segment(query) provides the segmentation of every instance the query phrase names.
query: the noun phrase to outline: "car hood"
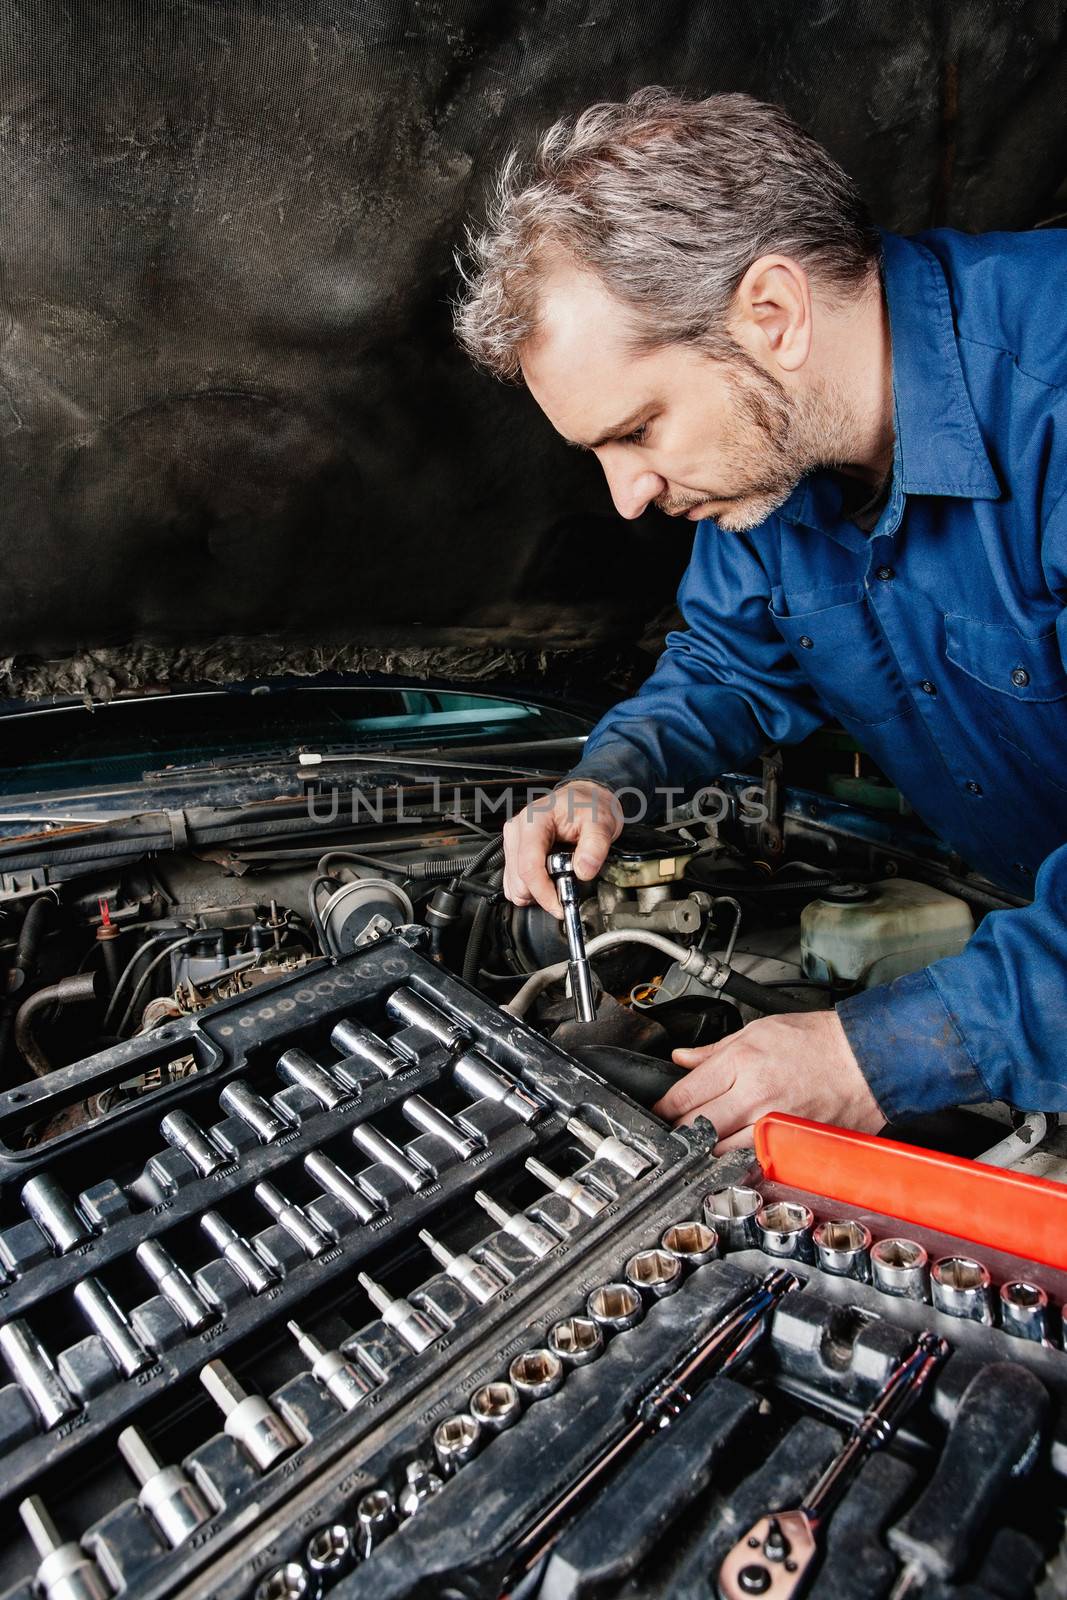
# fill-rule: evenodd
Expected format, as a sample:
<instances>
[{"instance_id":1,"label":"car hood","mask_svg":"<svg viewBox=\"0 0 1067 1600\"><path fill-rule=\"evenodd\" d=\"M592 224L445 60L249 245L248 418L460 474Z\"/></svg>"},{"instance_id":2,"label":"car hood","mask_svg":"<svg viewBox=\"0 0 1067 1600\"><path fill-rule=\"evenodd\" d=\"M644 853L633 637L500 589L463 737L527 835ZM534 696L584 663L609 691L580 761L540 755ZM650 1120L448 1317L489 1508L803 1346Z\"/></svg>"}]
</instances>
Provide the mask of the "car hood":
<instances>
[{"instance_id":1,"label":"car hood","mask_svg":"<svg viewBox=\"0 0 1067 1600\"><path fill-rule=\"evenodd\" d=\"M1040 38L969 5L950 42L914 6L880 22L876 48L866 27L812 27L805 8L691 7L455 4L412 6L394 0L291 6L174 0L166 6L17 7L5 23L0 134L5 200L0 220L0 697L85 696L294 673L384 671L454 680L565 675L622 684L643 673L634 642L656 637L688 555L691 527L654 515L629 523L616 516L594 461L563 448L528 396L475 372L453 345L449 308L465 218L479 215L501 158L565 111L656 79L696 92L741 88L787 104L863 181L881 223L908 231L937 213L962 228L1034 222L1059 182L1057 111L1041 93L1041 64L1062 47L1062 21ZM969 80L950 132L939 104L946 52L967 50ZM982 169L954 188L945 150L983 150ZM826 95L826 83L859 84L858 93Z\"/></svg>"}]
</instances>

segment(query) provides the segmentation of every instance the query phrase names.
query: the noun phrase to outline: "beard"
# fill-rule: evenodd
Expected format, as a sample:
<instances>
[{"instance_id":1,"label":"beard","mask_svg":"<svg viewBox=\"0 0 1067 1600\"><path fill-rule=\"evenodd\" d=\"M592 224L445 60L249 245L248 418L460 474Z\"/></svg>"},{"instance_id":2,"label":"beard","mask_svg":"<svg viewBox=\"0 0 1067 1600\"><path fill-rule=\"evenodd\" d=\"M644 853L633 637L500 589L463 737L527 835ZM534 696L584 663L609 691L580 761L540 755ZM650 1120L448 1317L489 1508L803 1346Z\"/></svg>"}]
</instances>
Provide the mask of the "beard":
<instances>
[{"instance_id":1,"label":"beard","mask_svg":"<svg viewBox=\"0 0 1067 1600\"><path fill-rule=\"evenodd\" d=\"M708 502L730 501L728 506L714 515L717 525L726 532L746 532L757 527L786 501L803 477L818 467L840 466L848 457L848 441L855 436L855 411L841 387L823 379L794 396L738 346L726 367L726 378L733 397L734 417L730 437L723 441L723 477L736 486L729 497L701 489L659 496L654 504L672 514L681 514Z\"/></svg>"}]
</instances>

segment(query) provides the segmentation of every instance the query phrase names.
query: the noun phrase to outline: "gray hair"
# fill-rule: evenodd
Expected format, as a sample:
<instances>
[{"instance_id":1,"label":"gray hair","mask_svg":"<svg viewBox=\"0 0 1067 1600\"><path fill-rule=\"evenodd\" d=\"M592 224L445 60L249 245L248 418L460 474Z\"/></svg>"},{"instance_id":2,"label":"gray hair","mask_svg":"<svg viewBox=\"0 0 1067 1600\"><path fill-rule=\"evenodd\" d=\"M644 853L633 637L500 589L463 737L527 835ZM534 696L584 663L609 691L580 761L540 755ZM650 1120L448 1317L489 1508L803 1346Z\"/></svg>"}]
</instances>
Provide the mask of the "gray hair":
<instances>
[{"instance_id":1,"label":"gray hair","mask_svg":"<svg viewBox=\"0 0 1067 1600\"><path fill-rule=\"evenodd\" d=\"M518 379L520 349L538 330L540 288L547 270L561 255L594 272L613 295L637 314L631 336L640 351L673 343L696 345L719 357L736 356L738 348L724 331L733 294L749 267L763 254L779 253L798 261L830 294L849 296L866 280L879 254L878 237L858 190L839 164L782 109L735 92L692 101L651 86L620 103L597 103L577 117L559 120L543 135L529 164L513 150L500 171L484 231L467 230L467 257L456 256L464 285L454 308L456 336L473 361L502 379Z\"/></svg>"}]
</instances>

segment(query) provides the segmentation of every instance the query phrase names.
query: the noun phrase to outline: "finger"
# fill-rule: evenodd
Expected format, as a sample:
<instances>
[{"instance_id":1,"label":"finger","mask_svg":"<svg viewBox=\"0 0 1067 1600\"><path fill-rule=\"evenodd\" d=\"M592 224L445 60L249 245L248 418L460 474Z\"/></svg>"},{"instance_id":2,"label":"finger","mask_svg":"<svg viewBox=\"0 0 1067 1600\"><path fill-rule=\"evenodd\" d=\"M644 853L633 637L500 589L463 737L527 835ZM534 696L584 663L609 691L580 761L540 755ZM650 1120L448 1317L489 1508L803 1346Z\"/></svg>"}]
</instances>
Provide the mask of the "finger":
<instances>
[{"instance_id":1,"label":"finger","mask_svg":"<svg viewBox=\"0 0 1067 1600\"><path fill-rule=\"evenodd\" d=\"M584 880L590 880L599 873L613 840L613 832L606 824L587 820L582 826L573 854L573 866L576 876Z\"/></svg>"},{"instance_id":2,"label":"finger","mask_svg":"<svg viewBox=\"0 0 1067 1600\"><path fill-rule=\"evenodd\" d=\"M510 868L506 868L504 875L502 887L507 900L517 906L524 906L530 904L532 898L522 878Z\"/></svg>"},{"instance_id":3,"label":"finger","mask_svg":"<svg viewBox=\"0 0 1067 1600\"><path fill-rule=\"evenodd\" d=\"M713 1102L733 1088L734 1082L733 1072L727 1063L706 1062L691 1071L689 1075L672 1086L653 1109L659 1115L672 1122L681 1120L683 1124L698 1112L699 1108Z\"/></svg>"},{"instance_id":4,"label":"finger","mask_svg":"<svg viewBox=\"0 0 1067 1600\"><path fill-rule=\"evenodd\" d=\"M700 1065L712 1055L722 1041L718 1041L714 1044L694 1047L679 1047L672 1052L672 1062L677 1065L689 1070Z\"/></svg>"},{"instance_id":5,"label":"finger","mask_svg":"<svg viewBox=\"0 0 1067 1600\"><path fill-rule=\"evenodd\" d=\"M554 885L547 872L546 861L551 835L548 827L540 825L523 839L518 850L514 865L515 876L520 880L528 896L554 917L562 918L562 911Z\"/></svg>"},{"instance_id":6,"label":"finger","mask_svg":"<svg viewBox=\"0 0 1067 1600\"><path fill-rule=\"evenodd\" d=\"M752 1147L754 1143L754 1126L750 1124L717 1143L714 1150L714 1155L723 1155L736 1148Z\"/></svg>"},{"instance_id":7,"label":"finger","mask_svg":"<svg viewBox=\"0 0 1067 1600\"><path fill-rule=\"evenodd\" d=\"M732 1083L720 1094L708 1095L679 1118L674 1125L682 1127L689 1126L699 1116L703 1116L713 1123L720 1142L751 1126L762 1108L754 1107L751 1095L746 1092L743 1085Z\"/></svg>"}]
</instances>

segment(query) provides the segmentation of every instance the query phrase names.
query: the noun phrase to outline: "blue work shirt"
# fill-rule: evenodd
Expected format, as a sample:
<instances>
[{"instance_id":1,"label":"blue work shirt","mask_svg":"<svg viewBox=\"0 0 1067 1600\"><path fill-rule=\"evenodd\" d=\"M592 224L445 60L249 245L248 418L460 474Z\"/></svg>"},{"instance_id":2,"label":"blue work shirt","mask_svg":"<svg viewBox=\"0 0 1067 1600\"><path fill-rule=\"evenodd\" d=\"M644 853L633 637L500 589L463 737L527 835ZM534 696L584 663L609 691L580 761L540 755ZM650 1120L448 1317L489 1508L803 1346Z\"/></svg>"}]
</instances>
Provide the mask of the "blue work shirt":
<instances>
[{"instance_id":1,"label":"blue work shirt","mask_svg":"<svg viewBox=\"0 0 1067 1600\"><path fill-rule=\"evenodd\" d=\"M575 774L618 787L697 786L748 762L766 742L797 743L831 715L856 737L934 831L994 882L1033 899L1029 906L988 914L963 953L838 1003L837 1015L886 1118L998 1097L1028 1109L1067 1110L1067 246L1065 231L969 236L941 229L911 239L883 235L883 275L890 322L896 439L888 501L869 535L847 519L839 480L827 470L806 476L782 507L751 533L728 533L702 520L678 595L686 630L673 632L646 685L596 725Z\"/></svg>"}]
</instances>

